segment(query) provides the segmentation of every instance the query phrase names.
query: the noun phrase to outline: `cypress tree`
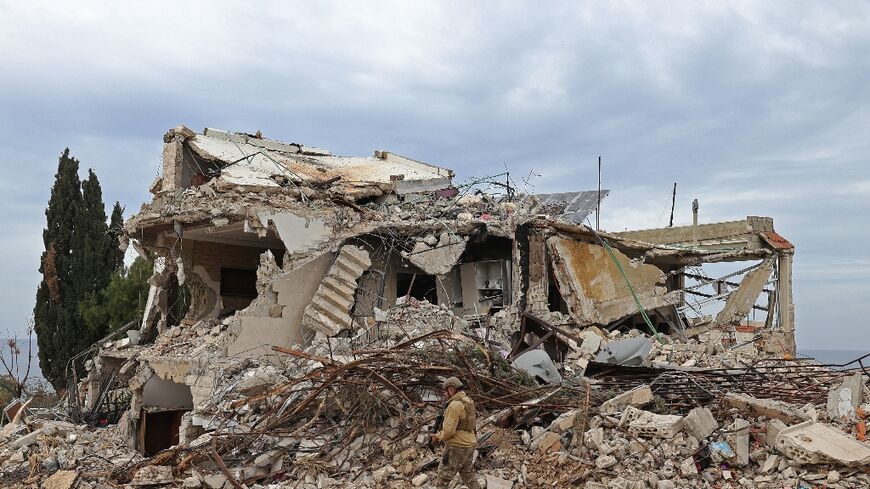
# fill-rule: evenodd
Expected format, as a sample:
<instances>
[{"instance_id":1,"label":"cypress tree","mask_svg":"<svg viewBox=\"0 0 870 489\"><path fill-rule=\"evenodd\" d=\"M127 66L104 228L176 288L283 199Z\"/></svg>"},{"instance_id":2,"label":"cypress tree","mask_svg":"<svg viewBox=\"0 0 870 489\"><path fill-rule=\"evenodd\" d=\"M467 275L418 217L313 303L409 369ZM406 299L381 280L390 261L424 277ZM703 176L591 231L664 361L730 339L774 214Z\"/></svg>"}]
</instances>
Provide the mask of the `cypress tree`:
<instances>
[{"instance_id":1,"label":"cypress tree","mask_svg":"<svg viewBox=\"0 0 870 489\"><path fill-rule=\"evenodd\" d=\"M46 212L47 225L43 232L43 240L45 247L39 270L43 278L37 290L34 318L40 365L43 375L57 388L63 387L64 382L63 375L65 366L70 356L70 345L75 344L80 324L76 309L77 298L70 277L72 262L75 221L81 211L82 201L81 187L78 175L79 161L70 156L68 147L60 157L58 167Z\"/></svg>"},{"instance_id":2,"label":"cypress tree","mask_svg":"<svg viewBox=\"0 0 870 489\"><path fill-rule=\"evenodd\" d=\"M91 295L97 293L108 285L114 268L111 238L106 221L107 217L102 197L102 190L94 170L89 170L87 179L82 182L82 209L76 216L74 225L73 254L71 277L74 285L77 311L78 305ZM79 333L76 338L75 353L81 351L100 339L107 332L107 327L94 329L84 327L84 322L79 318Z\"/></svg>"},{"instance_id":3,"label":"cypress tree","mask_svg":"<svg viewBox=\"0 0 870 489\"><path fill-rule=\"evenodd\" d=\"M57 389L65 386L64 372L68 360L91 345L105 334L108 325L87 328L79 312L79 304L108 285L116 264L117 237L109 232L100 184L93 170L89 170L88 178L82 183L78 176L79 163L66 149L60 158L58 169L46 212L47 226L43 233L45 249L40 268L43 278L38 288L34 316L40 363L44 375Z\"/></svg>"},{"instance_id":4,"label":"cypress tree","mask_svg":"<svg viewBox=\"0 0 870 489\"><path fill-rule=\"evenodd\" d=\"M124 209L117 200L114 205L110 220L109 228L110 246L110 256L109 261L114 271L119 271L123 269L124 261L124 252L120 248L119 238L123 232L123 215Z\"/></svg>"}]
</instances>

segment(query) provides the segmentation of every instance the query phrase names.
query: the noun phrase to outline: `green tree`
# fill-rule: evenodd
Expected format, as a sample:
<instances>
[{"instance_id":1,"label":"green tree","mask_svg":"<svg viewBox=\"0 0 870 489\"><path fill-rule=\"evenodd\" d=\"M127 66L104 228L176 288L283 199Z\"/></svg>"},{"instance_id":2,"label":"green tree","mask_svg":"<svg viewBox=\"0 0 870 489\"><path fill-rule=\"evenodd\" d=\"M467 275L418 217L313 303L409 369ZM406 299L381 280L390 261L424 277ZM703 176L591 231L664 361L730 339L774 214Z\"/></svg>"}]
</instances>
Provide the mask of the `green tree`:
<instances>
[{"instance_id":1,"label":"green tree","mask_svg":"<svg viewBox=\"0 0 870 489\"><path fill-rule=\"evenodd\" d=\"M82 182L82 207L81 212L75 214L73 245L74 250L71 273L76 289L78 300L82 300L92 292L102 290L108 283L114 270L114 258L105 209L102 198L102 190L96 175L92 170L88 170L88 179Z\"/></svg>"},{"instance_id":2,"label":"green tree","mask_svg":"<svg viewBox=\"0 0 870 489\"><path fill-rule=\"evenodd\" d=\"M68 147L61 156L46 213L47 225L43 232L45 251L42 256L40 270L44 277L37 290L34 318L39 352L40 366L44 376L57 387L62 387L64 366L71 355L68 349L69 342L76 336L79 326L76 316L76 300L71 282L68 278L70 274L73 243L73 232L75 219L82 206L81 185L78 175L79 161L70 156Z\"/></svg>"},{"instance_id":3,"label":"green tree","mask_svg":"<svg viewBox=\"0 0 870 489\"><path fill-rule=\"evenodd\" d=\"M37 290L34 317L39 353L40 366L45 377L57 388L65 387L64 370L69 359L102 337L106 330L86 328L79 312L79 303L108 284L114 269L115 260L112 239L108 229L100 184L95 173L90 169L87 181L81 182L78 176L79 161L72 157L67 147L59 159L58 169L46 212L47 225L43 232L44 251L39 269L43 278Z\"/></svg>"},{"instance_id":4,"label":"green tree","mask_svg":"<svg viewBox=\"0 0 870 489\"><path fill-rule=\"evenodd\" d=\"M113 269L117 271L123 269L124 253L119 246L119 239L123 232L123 223L124 225L123 215L124 209L117 200L113 208L108 229L111 245L110 254L112 258L110 259Z\"/></svg>"},{"instance_id":5,"label":"green tree","mask_svg":"<svg viewBox=\"0 0 870 489\"><path fill-rule=\"evenodd\" d=\"M150 287L148 280L152 273L152 262L138 256L128 270L123 268L115 272L106 288L87 297L80 305L79 310L87 328L93 331L113 331L117 329L142 315Z\"/></svg>"}]
</instances>

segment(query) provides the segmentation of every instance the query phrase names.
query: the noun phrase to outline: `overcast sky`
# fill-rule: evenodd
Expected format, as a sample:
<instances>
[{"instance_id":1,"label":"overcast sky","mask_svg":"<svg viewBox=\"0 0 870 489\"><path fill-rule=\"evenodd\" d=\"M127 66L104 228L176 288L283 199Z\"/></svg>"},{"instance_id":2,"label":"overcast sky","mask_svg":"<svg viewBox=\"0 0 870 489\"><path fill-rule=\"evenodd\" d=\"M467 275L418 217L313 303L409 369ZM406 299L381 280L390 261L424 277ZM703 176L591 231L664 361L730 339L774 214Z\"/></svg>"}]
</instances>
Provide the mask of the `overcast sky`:
<instances>
[{"instance_id":1,"label":"overcast sky","mask_svg":"<svg viewBox=\"0 0 870 489\"><path fill-rule=\"evenodd\" d=\"M268 137L328 148L338 154L367 155L380 148L455 169L460 179L508 170L540 192L595 189L597 155L604 156L604 186L612 191L602 210L602 228L616 230L667 225L672 183L678 182L676 224L691 223L691 199L699 198L701 222L772 216L778 232L796 244L794 285L799 348L870 349L870 258L867 250L870 228L870 5L866 2L567 2L557 7L548 2L233 2L45 2L0 0L0 160L5 171L0 183L0 263L2 267L0 331L20 332L31 313L37 284L44 211L60 153L66 148L99 175L107 205L119 199L130 217L149 196L146 189L159 170L163 132L177 124L251 132L260 130Z\"/></svg>"}]
</instances>

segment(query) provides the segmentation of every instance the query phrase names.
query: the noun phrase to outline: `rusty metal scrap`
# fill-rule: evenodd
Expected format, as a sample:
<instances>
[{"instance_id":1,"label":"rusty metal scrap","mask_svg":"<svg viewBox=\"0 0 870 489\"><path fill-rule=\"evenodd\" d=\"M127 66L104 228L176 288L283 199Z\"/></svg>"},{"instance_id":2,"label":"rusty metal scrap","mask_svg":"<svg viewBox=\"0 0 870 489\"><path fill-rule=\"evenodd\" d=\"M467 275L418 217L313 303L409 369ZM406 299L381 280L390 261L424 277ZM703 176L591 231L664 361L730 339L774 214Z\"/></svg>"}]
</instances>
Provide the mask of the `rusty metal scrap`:
<instances>
[{"instance_id":1,"label":"rusty metal scrap","mask_svg":"<svg viewBox=\"0 0 870 489\"><path fill-rule=\"evenodd\" d=\"M729 392L744 394L760 399L774 399L800 405L822 401L827 398L829 387L847 375L848 371L833 370L827 366L814 363L780 359L765 361L758 365L732 369L683 369L672 367L633 367L590 362L585 374L594 381L597 388L625 390L644 384L649 384L654 394L661 397L674 411L685 412L695 407L711 404Z\"/></svg>"}]
</instances>

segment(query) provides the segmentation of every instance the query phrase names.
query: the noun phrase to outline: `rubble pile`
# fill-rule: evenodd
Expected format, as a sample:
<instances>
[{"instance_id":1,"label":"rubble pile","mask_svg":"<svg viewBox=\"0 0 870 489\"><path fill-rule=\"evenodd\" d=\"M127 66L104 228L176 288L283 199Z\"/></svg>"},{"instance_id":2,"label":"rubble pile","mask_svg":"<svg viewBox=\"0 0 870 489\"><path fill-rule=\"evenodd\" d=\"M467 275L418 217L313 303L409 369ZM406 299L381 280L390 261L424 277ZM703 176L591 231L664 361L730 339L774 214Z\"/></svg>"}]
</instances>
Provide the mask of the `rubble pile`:
<instances>
[{"instance_id":1,"label":"rubble pile","mask_svg":"<svg viewBox=\"0 0 870 489\"><path fill-rule=\"evenodd\" d=\"M390 340L401 341L420 336L431 332L443 330L452 331L467 331L469 322L455 314L447 308L431 304L426 301L419 301L410 296L406 296L401 299L401 304L386 311L375 310L374 320L377 324L374 340L387 346Z\"/></svg>"},{"instance_id":2,"label":"rubble pile","mask_svg":"<svg viewBox=\"0 0 870 489\"><path fill-rule=\"evenodd\" d=\"M432 487L442 448L428 444L443 409L440 384L445 377L460 377L477 408L475 468L486 487L689 488L869 487L870 452L865 425L870 406L865 357L843 369L795 358L791 271L794 246L773 230L773 219L750 216L744 220L617 233L594 230L582 223L608 191L523 195L506 174L454 185L453 171L380 150L371 157L341 157L319 148L265 139L260 135L178 127L165 134L162 176L150 186L154 198L126 223L127 242L155 263L143 316L69 361L69 388L60 406L42 413L22 407L0 431L0 485L7 487L89 488L227 488ZM752 262L720 278L706 275L703 264Z\"/></svg>"},{"instance_id":3,"label":"rubble pile","mask_svg":"<svg viewBox=\"0 0 870 489\"><path fill-rule=\"evenodd\" d=\"M6 482L35 483L46 475L69 470L77 475L73 487L154 486L183 487L368 487L403 487L431 479L439 456L426 444L439 410L438 383L443 376L463 375L480 411L478 469L492 487L540 487L579 485L586 487L812 487L823 483L827 487L858 488L870 484L870 444L858 440L860 421L870 406L870 390L860 373L823 382L830 387L823 399L803 406L731 392L687 411L683 403L662 398L656 380L618 393L617 385L598 381L595 374L558 385L538 385L527 373L511 368L497 351L488 350L468 337L442 329L383 349L323 357L311 352L275 347L288 356L283 366L249 364L215 387L212 401L196 410L185 432L186 442L149 458L125 447L119 427L90 428L57 421L19 421L4 428L1 476ZM767 374L770 380L784 382L794 371Z\"/></svg>"},{"instance_id":4,"label":"rubble pile","mask_svg":"<svg viewBox=\"0 0 870 489\"><path fill-rule=\"evenodd\" d=\"M0 469L0 487L68 487L91 488L96 486L92 483L100 479L107 480L116 468L139 462L145 457L135 450L127 448L122 436L114 430L96 430L92 428L63 421L43 420L31 420L22 417L4 426L0 435L0 444L3 448ZM89 481L79 476L91 473Z\"/></svg>"}]
</instances>

